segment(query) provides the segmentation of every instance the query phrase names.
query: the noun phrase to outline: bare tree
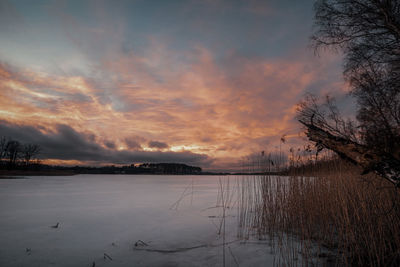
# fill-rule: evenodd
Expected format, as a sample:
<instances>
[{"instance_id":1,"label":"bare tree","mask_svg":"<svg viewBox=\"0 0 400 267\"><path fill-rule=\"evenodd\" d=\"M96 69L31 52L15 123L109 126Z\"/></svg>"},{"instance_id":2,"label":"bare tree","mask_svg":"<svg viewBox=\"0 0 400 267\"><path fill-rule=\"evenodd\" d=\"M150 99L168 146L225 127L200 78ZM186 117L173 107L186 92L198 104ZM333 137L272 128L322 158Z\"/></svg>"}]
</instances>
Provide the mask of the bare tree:
<instances>
[{"instance_id":1,"label":"bare tree","mask_svg":"<svg viewBox=\"0 0 400 267\"><path fill-rule=\"evenodd\" d=\"M22 157L24 161L24 163L27 167L29 165L32 159L40 153L40 146L36 144L24 144L22 150Z\"/></svg>"},{"instance_id":2,"label":"bare tree","mask_svg":"<svg viewBox=\"0 0 400 267\"><path fill-rule=\"evenodd\" d=\"M20 142L15 140L10 140L7 142L6 149L6 158L7 156L9 166L15 166L20 155L22 147Z\"/></svg>"},{"instance_id":3,"label":"bare tree","mask_svg":"<svg viewBox=\"0 0 400 267\"><path fill-rule=\"evenodd\" d=\"M315 21L316 31L312 37L313 43L317 49L327 47L343 51L345 56L344 75L351 86L351 95L355 97L358 105L357 117L357 123L343 120L335 105L329 99L322 104L317 102L315 98L307 98L299 106L299 120L306 126L309 139L317 143L320 148L329 148L350 161L364 167L365 172L374 171L398 186L400 185L400 0L318 0L315 5Z\"/></svg>"},{"instance_id":4,"label":"bare tree","mask_svg":"<svg viewBox=\"0 0 400 267\"><path fill-rule=\"evenodd\" d=\"M349 119L345 119L340 113L339 109L337 107L335 99L328 95L325 96L325 99L320 99L314 95L308 93L303 100L298 104L297 111L297 117L300 121L305 122L309 122L315 126L319 127L326 130L335 135L355 142L359 142L359 136L357 132L357 123Z\"/></svg>"},{"instance_id":5,"label":"bare tree","mask_svg":"<svg viewBox=\"0 0 400 267\"><path fill-rule=\"evenodd\" d=\"M0 167L8 166L8 168L13 168L19 165L23 165L27 166L31 165L32 161L40 154L41 150L40 146L36 144L23 144L16 140L14 140L4 136L0 136Z\"/></svg>"},{"instance_id":6,"label":"bare tree","mask_svg":"<svg viewBox=\"0 0 400 267\"><path fill-rule=\"evenodd\" d=\"M0 138L0 161L3 161L5 159L6 155L7 139L7 138L3 136L1 137Z\"/></svg>"}]
</instances>

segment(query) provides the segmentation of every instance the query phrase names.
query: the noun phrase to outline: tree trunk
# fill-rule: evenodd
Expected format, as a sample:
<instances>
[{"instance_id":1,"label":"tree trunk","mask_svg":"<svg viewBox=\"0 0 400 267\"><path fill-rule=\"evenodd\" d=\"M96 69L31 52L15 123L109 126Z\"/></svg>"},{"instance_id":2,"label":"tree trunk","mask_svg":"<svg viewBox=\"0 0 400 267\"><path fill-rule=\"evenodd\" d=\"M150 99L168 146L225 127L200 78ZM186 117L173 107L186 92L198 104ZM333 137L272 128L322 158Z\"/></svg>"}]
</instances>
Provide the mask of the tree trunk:
<instances>
[{"instance_id":1,"label":"tree trunk","mask_svg":"<svg viewBox=\"0 0 400 267\"><path fill-rule=\"evenodd\" d=\"M333 135L327 131L320 128L311 123L312 124L306 123L300 120L301 123L307 127L307 135L310 140L316 142L317 146L329 149L337 153L341 157L353 163L362 167L364 171L364 174L372 171L394 184L395 186L400 187L400 161L390 154L386 153L377 153L374 149L340 137Z\"/></svg>"}]
</instances>

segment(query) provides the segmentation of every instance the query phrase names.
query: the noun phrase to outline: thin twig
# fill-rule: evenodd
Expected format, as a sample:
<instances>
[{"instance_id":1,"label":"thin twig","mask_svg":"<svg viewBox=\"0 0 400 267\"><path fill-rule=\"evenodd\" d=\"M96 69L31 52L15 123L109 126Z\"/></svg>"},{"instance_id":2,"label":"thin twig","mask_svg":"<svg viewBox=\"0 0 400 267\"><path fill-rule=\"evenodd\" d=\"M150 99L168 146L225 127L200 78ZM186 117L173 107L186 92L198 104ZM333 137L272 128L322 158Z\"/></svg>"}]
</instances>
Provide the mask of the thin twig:
<instances>
[{"instance_id":1,"label":"thin twig","mask_svg":"<svg viewBox=\"0 0 400 267\"><path fill-rule=\"evenodd\" d=\"M104 254L103 257L104 259L108 259L107 258L112 261L113 259L106 253L102 253Z\"/></svg>"},{"instance_id":2,"label":"thin twig","mask_svg":"<svg viewBox=\"0 0 400 267\"><path fill-rule=\"evenodd\" d=\"M184 252L190 250L201 248L210 248L219 247L225 245L234 243L241 240L237 239L232 241L219 244L214 244L216 245L210 244L206 244L190 247L181 248L171 249L157 249L145 248L141 248L135 247L134 250L138 250L150 252L167 253L175 253Z\"/></svg>"},{"instance_id":3,"label":"thin twig","mask_svg":"<svg viewBox=\"0 0 400 267\"><path fill-rule=\"evenodd\" d=\"M237 266L239 266L239 264L230 247L229 245L228 247L229 251L232 257L233 258L236 265Z\"/></svg>"}]
</instances>

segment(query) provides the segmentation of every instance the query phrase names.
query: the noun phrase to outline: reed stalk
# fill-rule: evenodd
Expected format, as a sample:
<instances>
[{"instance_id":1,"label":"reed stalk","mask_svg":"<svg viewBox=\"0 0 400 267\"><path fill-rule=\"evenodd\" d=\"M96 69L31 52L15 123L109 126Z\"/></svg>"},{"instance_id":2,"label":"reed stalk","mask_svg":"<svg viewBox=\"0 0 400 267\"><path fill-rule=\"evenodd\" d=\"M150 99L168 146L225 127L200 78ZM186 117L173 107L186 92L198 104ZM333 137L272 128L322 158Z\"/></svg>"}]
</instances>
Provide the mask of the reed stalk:
<instances>
[{"instance_id":1,"label":"reed stalk","mask_svg":"<svg viewBox=\"0 0 400 267\"><path fill-rule=\"evenodd\" d=\"M334 159L323 162L292 168L288 176L259 175L242 179L239 200L239 214L238 221L240 229L239 235L245 239L255 236L260 239L269 239L276 255L276 264L285 266L310 265L365 266L400 266L400 191L382 179L374 175L361 176L359 169L342 161Z\"/></svg>"}]
</instances>

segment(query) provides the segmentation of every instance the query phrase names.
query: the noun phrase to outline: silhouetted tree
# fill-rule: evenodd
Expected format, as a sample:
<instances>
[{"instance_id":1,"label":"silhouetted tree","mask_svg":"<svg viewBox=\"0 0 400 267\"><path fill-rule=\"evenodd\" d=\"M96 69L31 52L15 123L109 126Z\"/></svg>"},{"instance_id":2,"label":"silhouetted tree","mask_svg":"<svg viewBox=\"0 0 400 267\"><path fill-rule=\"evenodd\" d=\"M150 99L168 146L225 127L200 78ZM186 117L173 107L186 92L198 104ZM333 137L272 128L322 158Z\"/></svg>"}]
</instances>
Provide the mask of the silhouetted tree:
<instances>
[{"instance_id":1,"label":"silhouetted tree","mask_svg":"<svg viewBox=\"0 0 400 267\"><path fill-rule=\"evenodd\" d=\"M36 144L23 144L16 140L10 139L4 136L0 138L0 166L8 166L8 168L14 168L18 166L18 165L29 166L41 151L40 146Z\"/></svg>"},{"instance_id":2,"label":"silhouetted tree","mask_svg":"<svg viewBox=\"0 0 400 267\"><path fill-rule=\"evenodd\" d=\"M24 161L24 163L27 167L29 165L32 159L40 153L40 146L36 144L24 144L22 150L22 157Z\"/></svg>"},{"instance_id":3,"label":"silhouetted tree","mask_svg":"<svg viewBox=\"0 0 400 267\"><path fill-rule=\"evenodd\" d=\"M357 123L343 120L334 104L330 99L321 104L314 97L308 97L299 106L299 119L307 128L308 137L315 142L320 149L325 147L333 150L343 157L363 167L366 172L373 170L395 184L400 186L400 0L318 0L315 5L315 21L316 31L312 37L313 43L317 49L327 47L343 51L345 56L344 75L351 87L351 93L355 98L358 104Z\"/></svg>"},{"instance_id":4,"label":"silhouetted tree","mask_svg":"<svg viewBox=\"0 0 400 267\"><path fill-rule=\"evenodd\" d=\"M7 156L9 166L15 166L18 159L22 150L22 147L20 142L15 140L10 140L7 142L6 149L6 158Z\"/></svg>"},{"instance_id":5,"label":"silhouetted tree","mask_svg":"<svg viewBox=\"0 0 400 267\"><path fill-rule=\"evenodd\" d=\"M0 137L0 160L2 164L5 159L6 155L7 142L8 142L6 137Z\"/></svg>"}]
</instances>

